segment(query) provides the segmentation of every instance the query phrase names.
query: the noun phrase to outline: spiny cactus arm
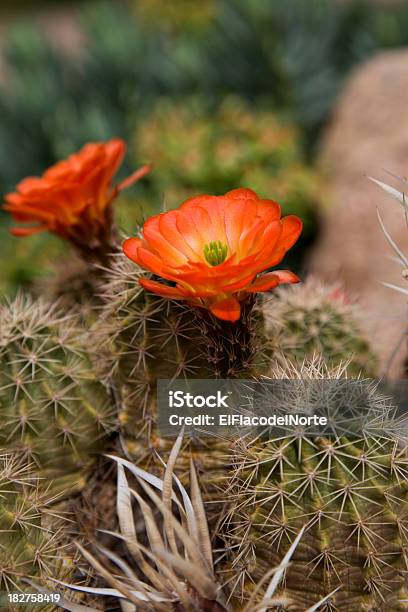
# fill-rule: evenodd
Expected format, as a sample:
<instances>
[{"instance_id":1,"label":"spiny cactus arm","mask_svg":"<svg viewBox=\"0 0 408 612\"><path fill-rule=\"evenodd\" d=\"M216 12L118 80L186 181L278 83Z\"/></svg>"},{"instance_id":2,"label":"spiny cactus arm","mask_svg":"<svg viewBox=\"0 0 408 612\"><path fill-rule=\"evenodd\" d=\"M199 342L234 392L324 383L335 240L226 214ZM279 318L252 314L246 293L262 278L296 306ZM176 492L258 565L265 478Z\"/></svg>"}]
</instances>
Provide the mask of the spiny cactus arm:
<instances>
[{"instance_id":1,"label":"spiny cactus arm","mask_svg":"<svg viewBox=\"0 0 408 612\"><path fill-rule=\"evenodd\" d=\"M115 415L106 386L98 380L95 359L90 350L86 332L75 315L62 312L57 305L20 295L15 300L0 304L0 418L2 425L0 432L0 448L15 450L33 465L46 486L53 482L54 491L64 491L83 488L89 468L98 453L105 448L109 436L116 424Z\"/></svg>"},{"instance_id":2,"label":"spiny cactus arm","mask_svg":"<svg viewBox=\"0 0 408 612\"><path fill-rule=\"evenodd\" d=\"M339 284L326 285L310 275L301 285L278 289L270 299L264 301L263 312L265 319L266 334L269 338L270 348L275 357L274 362L280 360L285 367L285 360L296 361L300 365L306 357L309 361L315 355L323 355L328 364L336 365L340 363L344 365L348 362L348 368L351 376L358 377L362 371L366 376L374 376L376 372L376 357L362 331L362 316L357 303L352 302Z\"/></svg>"},{"instance_id":3,"label":"spiny cactus arm","mask_svg":"<svg viewBox=\"0 0 408 612\"><path fill-rule=\"evenodd\" d=\"M225 541L230 545L231 559L226 569L232 573L237 585L233 588L236 598L249 599L254 581L259 580L268 563L280 561L294 540L301 525L306 523L305 532L286 574L285 586L280 587L278 592L290 602L304 610L326 597L331 605L341 608L346 602L351 612L360 611L362 605L379 605L385 599L393 610L402 610L400 601L407 591L405 546L407 541L407 509L406 492L407 452L406 441L388 428L391 405L390 400L380 395L378 390L368 387L363 408L367 413L368 430L364 436L348 439L343 425L333 437L300 438L291 435L279 440L258 439L253 442L243 441L238 446L233 474L227 490L233 506L225 518L225 530L231 537ZM288 376L319 381L339 374L318 366L315 360L310 370L306 364L296 372L289 371ZM350 382L338 380L339 389L345 393ZM243 586L241 595L236 592L239 583ZM308 578L307 584L301 581L306 571ZM377 426L370 429L371 417ZM348 407L351 396L345 396ZM279 371L279 379L285 374Z\"/></svg>"},{"instance_id":4,"label":"spiny cactus arm","mask_svg":"<svg viewBox=\"0 0 408 612\"><path fill-rule=\"evenodd\" d=\"M97 325L101 343L112 348L106 364L106 370L117 392L120 423L123 435L123 443L127 455L136 459L136 463L151 470L151 466L157 463L156 449L161 454L165 448L170 450L170 444L158 435L156 425L157 414L156 385L158 379L191 378L212 378L222 376L240 377L254 372L259 362L268 363L261 338L262 314L254 305L252 299L242 307L242 318L235 324L217 319L210 312L146 293L139 284L143 271L124 257L117 259L111 270L106 288L105 305ZM184 460L183 472L179 472L180 479L187 477L189 471L186 453L180 452L178 465ZM197 468L200 472L200 463L205 463L198 461Z\"/></svg>"},{"instance_id":5,"label":"spiny cactus arm","mask_svg":"<svg viewBox=\"0 0 408 612\"><path fill-rule=\"evenodd\" d=\"M40 484L31 467L24 462L19 455L10 453L0 456L0 591L24 591L27 579L36 579L41 585L48 584L52 577L67 579L73 574L76 557L69 552L64 520L52 506L55 500ZM9 609L6 605L5 610L15 609L11 604ZM46 605L45 610L50 609Z\"/></svg>"}]
</instances>

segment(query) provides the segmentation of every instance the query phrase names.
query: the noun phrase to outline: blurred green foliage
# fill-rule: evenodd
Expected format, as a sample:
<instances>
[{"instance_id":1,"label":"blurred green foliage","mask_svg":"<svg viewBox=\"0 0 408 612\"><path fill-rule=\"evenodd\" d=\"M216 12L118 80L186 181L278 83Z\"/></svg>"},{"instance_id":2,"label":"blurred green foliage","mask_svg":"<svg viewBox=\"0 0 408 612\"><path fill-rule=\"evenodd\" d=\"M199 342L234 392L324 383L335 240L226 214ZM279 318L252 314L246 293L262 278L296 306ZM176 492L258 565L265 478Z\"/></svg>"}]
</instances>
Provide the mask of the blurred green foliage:
<instances>
[{"instance_id":1,"label":"blurred green foliage","mask_svg":"<svg viewBox=\"0 0 408 612\"><path fill-rule=\"evenodd\" d=\"M217 0L201 0L197 1L185 0L173 0L170 2L163 2L163 0L130 0L129 3L135 14L136 18L143 22L144 26L156 31L158 24L160 28L176 33L179 33L186 29L195 32L208 26L211 19L215 17L217 12Z\"/></svg>"},{"instance_id":2,"label":"blurred green foliage","mask_svg":"<svg viewBox=\"0 0 408 612\"><path fill-rule=\"evenodd\" d=\"M37 235L27 239L12 237L8 231L9 225L4 214L0 219L0 252L1 256L0 275L0 294L12 295L20 288L29 289L34 282L50 272L53 263L64 251L64 245L56 238L50 235Z\"/></svg>"},{"instance_id":3,"label":"blurred green foliage","mask_svg":"<svg viewBox=\"0 0 408 612\"><path fill-rule=\"evenodd\" d=\"M291 120L299 129L297 140L309 158L313 158L321 128L329 117L333 102L346 77L355 65L379 48L405 45L408 41L408 2L395 6L383 6L358 0L205 0L198 2L175 0L170 3L157 0L131 0L127 2L90 0L79 4L86 45L71 56L64 56L52 46L41 32L30 24L21 23L8 33L5 49L7 79L0 84L0 193L10 190L24 176L40 173L55 161L68 155L88 141L119 137L127 139L142 125L159 98L168 97L176 104L196 96L214 124L225 98L232 94L245 100L254 113L267 109ZM0 214L0 239L2 258L13 259L17 240L6 238L5 216ZM210 173L204 183L207 191L220 191L220 176L225 169ZM195 192L202 187L177 173L181 191L187 187ZM252 168L251 187L261 182L260 175L266 171L261 160L259 170ZM146 161L144 149L136 147L131 167ZM133 193L136 200L154 192L138 186ZM128 161L123 168L124 174L131 169ZM26 246L28 257L32 257L31 247ZM250 180L241 174L240 180ZM38 237L39 249L43 239Z\"/></svg>"},{"instance_id":4,"label":"blurred green foliage","mask_svg":"<svg viewBox=\"0 0 408 612\"><path fill-rule=\"evenodd\" d=\"M10 31L5 49L8 79L0 85L0 190L10 189L22 176L39 172L56 160L67 155L87 141L115 136L127 138L136 123L142 120L156 98L165 95L181 99L194 93L205 99L210 107L216 108L226 95L237 94L256 106L260 103L289 114L302 130L305 146L313 148L320 128L327 119L334 99L345 77L353 66L379 47L399 46L408 43L408 2L392 8L373 5L357 0L344 2L329 0L206 0L199 3L176 0L170 4L152 0L129 0L129 9L126 3L94 0L87 3L81 12L83 29L87 43L81 53L69 58L61 56L40 32L30 25L22 23ZM200 27L188 27L189 16L193 25L200 23Z\"/></svg>"}]
</instances>

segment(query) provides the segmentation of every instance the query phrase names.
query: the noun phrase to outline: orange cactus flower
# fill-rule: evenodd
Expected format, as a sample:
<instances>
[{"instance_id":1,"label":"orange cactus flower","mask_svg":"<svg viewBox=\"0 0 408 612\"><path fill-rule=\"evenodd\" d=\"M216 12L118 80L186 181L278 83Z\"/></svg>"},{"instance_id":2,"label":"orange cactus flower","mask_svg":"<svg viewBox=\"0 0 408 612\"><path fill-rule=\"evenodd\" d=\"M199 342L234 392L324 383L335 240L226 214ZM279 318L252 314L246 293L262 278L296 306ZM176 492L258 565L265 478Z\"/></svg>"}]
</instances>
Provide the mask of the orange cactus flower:
<instances>
[{"instance_id":1,"label":"orange cactus flower","mask_svg":"<svg viewBox=\"0 0 408 612\"><path fill-rule=\"evenodd\" d=\"M7 194L3 208L12 214L15 221L33 224L27 227L12 228L11 232L17 236L26 236L43 231L49 231L69 240L79 247L98 248L99 244L109 242L112 223L111 203L119 192L131 185L150 171L150 166L143 166L119 185L112 185L113 179L124 157L126 148L125 142L117 138L105 143L89 143L78 152L52 166L40 177L29 177L20 182L16 192Z\"/></svg>"},{"instance_id":2,"label":"orange cactus flower","mask_svg":"<svg viewBox=\"0 0 408 612\"><path fill-rule=\"evenodd\" d=\"M160 296L176 300L185 300L194 305L206 308L219 319L235 322L240 318L241 304L250 294L267 291L282 283L294 283L300 281L293 272L283 270L261 273L278 264L297 240L301 232L303 222L296 216L281 217L280 205L271 200L260 199L253 190L241 188L229 192L223 196L203 195L189 199L177 209L154 216L144 224L141 238L128 238L123 245L123 250L127 257L148 270L172 284L166 284L150 279L141 279L140 284L146 289Z\"/></svg>"}]
</instances>

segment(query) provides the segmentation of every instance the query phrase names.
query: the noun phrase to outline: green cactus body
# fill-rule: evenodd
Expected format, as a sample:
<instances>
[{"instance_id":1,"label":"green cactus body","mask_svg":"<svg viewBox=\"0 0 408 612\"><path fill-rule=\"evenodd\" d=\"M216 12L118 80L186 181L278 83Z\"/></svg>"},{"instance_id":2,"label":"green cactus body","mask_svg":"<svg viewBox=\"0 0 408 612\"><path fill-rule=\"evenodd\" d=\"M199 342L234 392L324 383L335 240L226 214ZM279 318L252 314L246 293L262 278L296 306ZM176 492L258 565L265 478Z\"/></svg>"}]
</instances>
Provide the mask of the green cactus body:
<instances>
[{"instance_id":1,"label":"green cactus body","mask_svg":"<svg viewBox=\"0 0 408 612\"><path fill-rule=\"evenodd\" d=\"M309 438L300 434L277 439L259 439L253 442L238 441L234 461L234 474L229 481L228 496L234 499L233 506L220 529L231 551L231 561L227 571L233 572L233 596L238 602L249 597L257 580L271 567L280 562L301 528L305 525L305 531L288 569L281 590L282 610L302 612L326 598L324 610L385 612L407 609L403 600L408 599L407 562L408 526L408 455L405 443L384 428L383 433L371 433L351 438L344 435ZM390 407L385 400L373 390L368 396L368 416L371 410L375 420L380 413L385 420ZM303 370L300 376L313 378L320 375L314 366ZM338 372L334 373L324 372L323 376L339 376Z\"/></svg>"},{"instance_id":2,"label":"green cactus body","mask_svg":"<svg viewBox=\"0 0 408 612\"><path fill-rule=\"evenodd\" d=\"M45 484L52 482L53 490L58 491L68 490L72 492L81 489L84 483L86 469L92 464L97 453L101 452L106 444L109 431L113 424L112 408L106 388L98 381L93 364L87 350L88 340L71 316L63 316L56 308L41 301L34 301L28 298L19 297L14 301L0 306L0 417L2 425L0 431L0 448L15 450L30 463L34 465L37 474L46 479Z\"/></svg>"},{"instance_id":3,"label":"green cactus body","mask_svg":"<svg viewBox=\"0 0 408 612\"><path fill-rule=\"evenodd\" d=\"M138 283L138 279L147 274L123 258L118 259L110 274L111 278L107 288L105 311L100 320L100 331L112 353L110 372L118 390L123 437L128 451L132 456L148 463L156 458L156 451L165 451L171 448L171 441L159 437L156 430L156 384L158 379L239 377L249 373L262 358L262 348L257 346L257 330L261 325L261 318L251 302L244 307L240 325L218 321L204 309L192 308L184 304L160 298L146 292ZM224 466L225 444L208 438L192 446L186 441L199 466ZM188 472L190 454L180 454L178 469L185 458L185 467ZM220 453L209 451L219 447Z\"/></svg>"},{"instance_id":4,"label":"green cactus body","mask_svg":"<svg viewBox=\"0 0 408 612\"><path fill-rule=\"evenodd\" d=\"M302 284L290 287L278 288L270 299L265 301L264 310L267 333L273 346L281 352L287 359L301 363L306 358L311 358L316 354L322 355L328 363L335 365L348 361L348 376L375 376L377 365L376 358L359 328L359 316L358 309L348 301L338 285L324 285L311 276Z\"/></svg>"},{"instance_id":5,"label":"green cactus body","mask_svg":"<svg viewBox=\"0 0 408 612\"><path fill-rule=\"evenodd\" d=\"M23 582L24 579L29 579L42 586L50 578L65 580L72 576L75 568L74 559L67 551L63 543L64 537L63 527L51 509L52 500L39 487L39 482L21 462L12 454L0 455L0 592L4 598L7 592L14 592L22 590L33 592L33 588ZM7 603L7 599L1 600L1 610L15 611L20 609L33 610L39 608L28 604ZM55 610L55 606L42 604L41 611Z\"/></svg>"}]
</instances>

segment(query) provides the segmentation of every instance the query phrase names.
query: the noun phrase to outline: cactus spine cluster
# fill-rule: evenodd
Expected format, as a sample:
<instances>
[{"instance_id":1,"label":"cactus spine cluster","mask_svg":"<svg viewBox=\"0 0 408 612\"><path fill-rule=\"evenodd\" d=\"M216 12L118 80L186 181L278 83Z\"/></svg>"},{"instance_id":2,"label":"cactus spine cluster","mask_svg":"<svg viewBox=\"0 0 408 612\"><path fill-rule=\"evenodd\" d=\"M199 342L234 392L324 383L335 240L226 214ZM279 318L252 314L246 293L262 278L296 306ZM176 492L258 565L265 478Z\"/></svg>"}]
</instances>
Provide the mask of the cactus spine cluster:
<instances>
[{"instance_id":1,"label":"cactus spine cluster","mask_svg":"<svg viewBox=\"0 0 408 612\"><path fill-rule=\"evenodd\" d=\"M2 425L0 431L0 448L13 450L35 467L36 472L48 485L52 480L54 491L68 490L72 493L83 486L86 470L105 446L109 431L114 422L111 402L105 386L98 381L93 362L87 351L88 340L71 316L61 314L56 306L19 296L14 301L0 305L0 419Z\"/></svg>"},{"instance_id":2,"label":"cactus spine cluster","mask_svg":"<svg viewBox=\"0 0 408 612\"><path fill-rule=\"evenodd\" d=\"M286 603L280 610L302 612L325 598L327 610L386 612L407 609L404 601L408 599L407 561L408 527L408 456L406 440L398 439L392 424L392 405L372 387L368 386L365 410L368 424L377 422L377 429L371 432L369 426L359 435L349 436L339 424L331 436L310 437L298 432L278 438L239 439L235 450L234 469L225 493L234 501L221 530L232 553L230 569L233 573L233 594L240 602L251 594L252 586L267 569L281 560L301 527L305 526L305 532L287 571L281 594ZM302 378L302 388L305 379L340 379L344 374L340 367L330 372L321 362L315 361L299 369L275 370L278 378ZM298 398L304 400L304 389ZM387 433L387 420L391 425Z\"/></svg>"},{"instance_id":3,"label":"cactus spine cluster","mask_svg":"<svg viewBox=\"0 0 408 612\"><path fill-rule=\"evenodd\" d=\"M287 359L301 363L305 357L311 358L315 355L322 355L326 362L334 366L346 361L349 362L348 371L349 376L375 376L377 363L376 358L359 328L358 309L350 302L339 285L323 285L317 278L309 277L305 282L295 286L277 288L271 297L265 300L263 312L265 317L267 332L273 348L278 349Z\"/></svg>"},{"instance_id":4,"label":"cactus spine cluster","mask_svg":"<svg viewBox=\"0 0 408 612\"><path fill-rule=\"evenodd\" d=\"M0 458L0 531L1 535L0 556L0 592L3 598L9 592L33 589L24 584L22 579L29 578L41 585L50 578L65 580L73 574L75 558L64 552L62 525L51 508L52 500L39 484L39 480L34 477L27 466L23 464L16 454L2 454ZM18 604L8 603L6 599L1 599L1 609L13 611L18 609ZM47 606L40 608L45 611L56 608ZM31 606L27 604L24 609L30 610Z\"/></svg>"}]
</instances>

